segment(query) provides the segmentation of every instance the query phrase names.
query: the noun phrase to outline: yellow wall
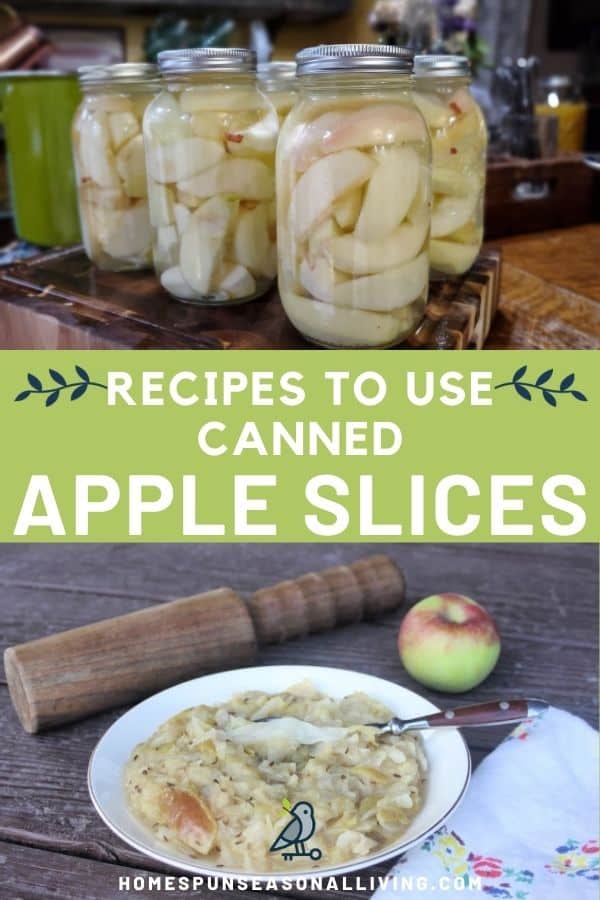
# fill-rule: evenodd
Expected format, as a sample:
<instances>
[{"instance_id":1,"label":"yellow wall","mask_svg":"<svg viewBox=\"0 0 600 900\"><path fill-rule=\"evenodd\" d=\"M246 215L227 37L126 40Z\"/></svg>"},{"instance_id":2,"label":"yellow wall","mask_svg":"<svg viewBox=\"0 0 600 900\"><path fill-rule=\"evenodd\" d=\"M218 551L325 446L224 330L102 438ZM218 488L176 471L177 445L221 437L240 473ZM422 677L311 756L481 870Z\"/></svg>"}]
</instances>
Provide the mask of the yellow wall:
<instances>
[{"instance_id":1,"label":"yellow wall","mask_svg":"<svg viewBox=\"0 0 600 900\"><path fill-rule=\"evenodd\" d=\"M352 12L348 15L312 25L290 24L280 27L276 37L274 52L274 59L288 59L293 57L297 51L305 47L320 43L349 42L367 42L375 40L375 36L368 24L367 17L374 4L374 0L354 0ZM51 13L41 8L28 11L27 18L31 23L125 29L126 58L133 61L142 59L143 53L142 49L145 30L155 17L151 16L131 16L123 17L107 15L96 16L85 13L80 14L68 13ZM247 39L246 28L240 27L239 32L230 43L245 43Z\"/></svg>"}]
</instances>

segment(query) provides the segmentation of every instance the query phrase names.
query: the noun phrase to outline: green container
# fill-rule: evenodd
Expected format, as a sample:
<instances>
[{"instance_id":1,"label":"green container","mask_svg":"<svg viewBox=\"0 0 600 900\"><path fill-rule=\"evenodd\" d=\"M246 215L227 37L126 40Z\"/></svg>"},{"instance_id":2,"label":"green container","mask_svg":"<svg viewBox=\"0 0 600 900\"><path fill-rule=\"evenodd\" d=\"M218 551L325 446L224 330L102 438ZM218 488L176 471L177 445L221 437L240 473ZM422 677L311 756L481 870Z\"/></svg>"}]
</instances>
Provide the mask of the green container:
<instances>
[{"instance_id":1,"label":"green container","mask_svg":"<svg viewBox=\"0 0 600 900\"><path fill-rule=\"evenodd\" d=\"M15 229L19 238L41 246L63 246L77 243L81 240L77 202L76 186L71 147L71 123L81 97L76 75L40 70L29 72L9 72L0 74L0 88L1 114L5 132L9 180Z\"/></svg>"}]
</instances>

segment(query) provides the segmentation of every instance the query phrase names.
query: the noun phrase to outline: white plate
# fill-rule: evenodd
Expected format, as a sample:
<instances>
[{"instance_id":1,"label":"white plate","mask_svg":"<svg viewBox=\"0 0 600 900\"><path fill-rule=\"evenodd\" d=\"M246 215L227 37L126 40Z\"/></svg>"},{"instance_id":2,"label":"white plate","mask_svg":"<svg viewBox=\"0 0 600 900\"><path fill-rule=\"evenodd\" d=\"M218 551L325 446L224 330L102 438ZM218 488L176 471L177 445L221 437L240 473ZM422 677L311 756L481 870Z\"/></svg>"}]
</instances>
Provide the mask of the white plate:
<instances>
[{"instance_id":1,"label":"white plate","mask_svg":"<svg viewBox=\"0 0 600 900\"><path fill-rule=\"evenodd\" d=\"M282 869L267 874L223 869L166 849L129 811L123 788L123 769L134 747L153 733L156 728L176 713L195 705L220 703L243 691L254 690L272 693L281 691L306 678L319 690L333 697L341 698L355 691L362 691L384 704L400 717L408 718L438 711L429 701L401 686L372 676L342 669L311 666L266 666L230 671L201 677L170 688L144 701L120 717L101 738L91 757L88 773L88 787L93 804L104 822L124 841L155 860L180 870L194 874L257 879L262 882L272 879L295 881L302 878L338 876L391 859L420 843L441 825L460 803L469 783L471 768L469 752L460 731L446 728L423 732L429 772L424 805L399 841L363 859L328 868L287 871Z\"/></svg>"}]
</instances>

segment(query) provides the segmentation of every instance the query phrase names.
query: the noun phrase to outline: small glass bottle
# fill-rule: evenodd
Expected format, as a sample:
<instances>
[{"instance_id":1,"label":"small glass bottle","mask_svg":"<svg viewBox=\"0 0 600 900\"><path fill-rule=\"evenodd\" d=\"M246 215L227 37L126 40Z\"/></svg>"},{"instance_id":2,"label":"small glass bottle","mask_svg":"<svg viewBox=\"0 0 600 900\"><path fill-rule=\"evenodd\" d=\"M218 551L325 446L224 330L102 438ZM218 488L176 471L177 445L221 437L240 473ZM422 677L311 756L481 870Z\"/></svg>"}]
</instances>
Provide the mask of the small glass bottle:
<instances>
[{"instance_id":1,"label":"small glass bottle","mask_svg":"<svg viewBox=\"0 0 600 900\"><path fill-rule=\"evenodd\" d=\"M296 61L276 61L258 65L259 88L269 97L277 112L281 125L294 105L297 96L296 77Z\"/></svg>"},{"instance_id":2,"label":"small glass bottle","mask_svg":"<svg viewBox=\"0 0 600 900\"><path fill-rule=\"evenodd\" d=\"M426 120L432 140L433 186L430 254L433 278L464 274L473 265L480 251L483 239L483 226L486 174L487 130L482 112L470 91L470 64L464 55L416 55L414 68L417 87L414 99Z\"/></svg>"},{"instance_id":3,"label":"small glass bottle","mask_svg":"<svg viewBox=\"0 0 600 900\"><path fill-rule=\"evenodd\" d=\"M255 55L251 50L206 48L166 51L159 54L159 65L165 87L145 111L144 126L154 265L163 287L176 299L202 305L241 303L262 296L275 280L277 268L274 159L279 129L278 116L272 104L257 88Z\"/></svg>"},{"instance_id":4,"label":"small glass bottle","mask_svg":"<svg viewBox=\"0 0 600 900\"><path fill-rule=\"evenodd\" d=\"M396 345L414 332L423 316L428 293L430 206L430 143L425 121L413 101L412 54L403 48L379 45L331 45L304 50L297 56L299 98L282 129L277 154L279 286L283 307L294 326L309 340L324 347L382 348Z\"/></svg>"},{"instance_id":5,"label":"small glass bottle","mask_svg":"<svg viewBox=\"0 0 600 900\"><path fill-rule=\"evenodd\" d=\"M558 131L557 150L562 153L574 153L583 151L584 147L588 112L588 106L582 95L579 83L567 75L554 75L540 80L538 87L538 101L535 106L536 117L545 118L556 118L558 122Z\"/></svg>"},{"instance_id":6,"label":"small glass bottle","mask_svg":"<svg viewBox=\"0 0 600 900\"><path fill-rule=\"evenodd\" d=\"M72 134L80 216L84 246L89 259L101 269L116 271L151 267L151 234L148 204L142 121L145 109L158 90L158 70L153 64L126 63L109 66L86 66L78 71L83 98L74 118Z\"/></svg>"}]
</instances>

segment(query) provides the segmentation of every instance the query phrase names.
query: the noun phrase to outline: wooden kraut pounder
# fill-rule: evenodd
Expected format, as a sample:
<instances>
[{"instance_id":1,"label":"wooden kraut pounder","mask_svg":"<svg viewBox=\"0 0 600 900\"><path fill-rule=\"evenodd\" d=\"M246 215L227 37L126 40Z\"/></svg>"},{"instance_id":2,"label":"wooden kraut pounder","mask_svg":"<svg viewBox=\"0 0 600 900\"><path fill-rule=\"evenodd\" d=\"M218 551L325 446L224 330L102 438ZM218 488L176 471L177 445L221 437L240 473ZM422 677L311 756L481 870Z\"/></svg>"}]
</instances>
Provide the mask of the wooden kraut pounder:
<instances>
[{"instance_id":1,"label":"wooden kraut pounder","mask_svg":"<svg viewBox=\"0 0 600 900\"><path fill-rule=\"evenodd\" d=\"M179 682L206 673L251 664L255 659L260 645L279 642L379 615L398 607L404 601L405 583L402 571L386 556L371 556L347 566L339 566L257 591L246 604L230 587L180 599L8 648L4 655L5 670L12 703L25 730L32 733L134 701Z\"/></svg>"}]
</instances>

